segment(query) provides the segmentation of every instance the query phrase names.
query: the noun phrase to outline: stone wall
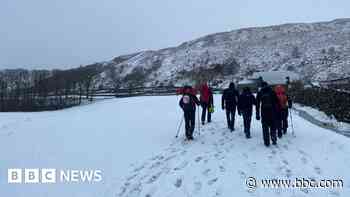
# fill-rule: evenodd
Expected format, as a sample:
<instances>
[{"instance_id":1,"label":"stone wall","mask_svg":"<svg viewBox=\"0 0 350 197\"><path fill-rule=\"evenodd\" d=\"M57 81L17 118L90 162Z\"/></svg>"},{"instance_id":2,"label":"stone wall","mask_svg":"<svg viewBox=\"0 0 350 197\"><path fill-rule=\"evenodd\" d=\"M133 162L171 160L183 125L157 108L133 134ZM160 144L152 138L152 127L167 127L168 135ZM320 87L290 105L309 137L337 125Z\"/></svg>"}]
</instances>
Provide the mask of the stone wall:
<instances>
[{"instance_id":1,"label":"stone wall","mask_svg":"<svg viewBox=\"0 0 350 197\"><path fill-rule=\"evenodd\" d=\"M333 115L337 120L350 123L350 93L343 92L331 89L327 89L318 87L304 87L304 85L300 83L294 83L289 90L289 93L294 101L295 102L309 106L320 110L324 112L329 116Z\"/></svg>"}]
</instances>

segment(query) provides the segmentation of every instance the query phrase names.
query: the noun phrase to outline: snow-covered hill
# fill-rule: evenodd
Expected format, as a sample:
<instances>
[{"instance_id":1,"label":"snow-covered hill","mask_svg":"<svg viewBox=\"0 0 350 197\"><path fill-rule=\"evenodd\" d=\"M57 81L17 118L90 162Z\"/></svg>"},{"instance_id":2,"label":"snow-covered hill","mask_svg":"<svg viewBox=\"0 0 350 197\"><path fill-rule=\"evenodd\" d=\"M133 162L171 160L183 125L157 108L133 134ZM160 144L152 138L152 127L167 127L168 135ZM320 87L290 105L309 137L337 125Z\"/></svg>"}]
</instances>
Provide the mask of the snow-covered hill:
<instances>
[{"instance_id":1,"label":"snow-covered hill","mask_svg":"<svg viewBox=\"0 0 350 197\"><path fill-rule=\"evenodd\" d=\"M297 113L293 113L296 139L290 133L278 142L278 146L266 148L262 140L261 124L254 119L252 123L252 139L244 139L241 116L237 118L236 132L230 133L226 126L225 114L220 108L220 95L215 96L216 111L213 116L213 122L201 127L201 134L196 133L194 142L183 142L183 132L178 139L174 138L182 113L178 106L178 96L156 97L141 97L105 100L94 104L53 112L27 113L0 113L0 196L18 197L23 196L51 197L72 196L82 197L97 196L115 197L138 196L160 197L171 196L196 196L200 197L215 196L229 197L234 196L339 196L346 197L350 195L349 173L350 159L350 139L331 131L320 128L299 117ZM103 181L94 183L24 184L7 184L7 168L45 168L68 169L98 169L103 171ZM333 189L298 188L290 189L268 189L258 188L253 192L247 189L245 181L249 177L254 177L258 180L270 178L293 179L297 178L330 179L343 179L344 187Z\"/></svg>"},{"instance_id":2,"label":"snow-covered hill","mask_svg":"<svg viewBox=\"0 0 350 197\"><path fill-rule=\"evenodd\" d=\"M251 28L247 28L209 35L198 39L183 43L176 47L168 48L155 51L145 51L125 56L120 56L109 62L105 62L106 65L113 65L118 76L124 84L129 83L135 83L148 85L171 84L175 84L196 76L198 73L205 74L211 73L206 77L210 79L228 79L245 77L255 71L287 70L296 72L307 79L318 80L323 80L342 77L350 75L350 19L338 19L331 22L286 24L275 26ZM99 83L107 85L112 83L108 73L110 69L99 76ZM200 72L201 69L207 72Z\"/></svg>"}]
</instances>

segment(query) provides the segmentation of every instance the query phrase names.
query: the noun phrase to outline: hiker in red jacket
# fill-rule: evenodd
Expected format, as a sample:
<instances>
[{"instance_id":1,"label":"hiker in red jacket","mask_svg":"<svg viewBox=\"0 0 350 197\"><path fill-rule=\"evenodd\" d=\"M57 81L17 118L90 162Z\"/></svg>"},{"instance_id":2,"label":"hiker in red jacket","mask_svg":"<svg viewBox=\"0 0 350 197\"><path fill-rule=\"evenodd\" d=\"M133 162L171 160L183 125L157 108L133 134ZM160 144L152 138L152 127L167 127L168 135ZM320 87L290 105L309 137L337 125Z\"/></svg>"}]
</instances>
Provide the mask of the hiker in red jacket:
<instances>
[{"instance_id":1,"label":"hiker in red jacket","mask_svg":"<svg viewBox=\"0 0 350 197\"><path fill-rule=\"evenodd\" d=\"M288 114L289 110L292 106L292 102L288 95L287 94L285 89L286 88L281 85L279 85L274 88L274 91L278 99L277 116L277 120L276 124L278 132L277 135L280 139L284 133L285 134L287 133L288 123Z\"/></svg>"},{"instance_id":2,"label":"hiker in red jacket","mask_svg":"<svg viewBox=\"0 0 350 197\"><path fill-rule=\"evenodd\" d=\"M205 84L202 84L199 90L200 90L200 101L202 108L202 114L201 119L203 126L205 123L206 115L207 113L207 119L208 123L211 122L211 111L209 110L212 106L213 108L213 94L209 87L208 87L207 83L203 83Z\"/></svg>"}]
</instances>

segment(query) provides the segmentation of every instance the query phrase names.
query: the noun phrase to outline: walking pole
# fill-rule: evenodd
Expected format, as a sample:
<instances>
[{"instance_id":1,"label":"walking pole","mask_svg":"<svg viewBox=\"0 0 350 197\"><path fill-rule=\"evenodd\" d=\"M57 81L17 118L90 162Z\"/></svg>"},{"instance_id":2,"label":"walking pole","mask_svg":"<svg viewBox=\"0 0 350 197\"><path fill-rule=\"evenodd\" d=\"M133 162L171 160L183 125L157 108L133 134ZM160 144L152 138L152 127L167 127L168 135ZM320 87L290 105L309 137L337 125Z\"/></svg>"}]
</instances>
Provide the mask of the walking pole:
<instances>
[{"instance_id":1,"label":"walking pole","mask_svg":"<svg viewBox=\"0 0 350 197\"><path fill-rule=\"evenodd\" d=\"M289 111L291 124L292 130L292 134L295 138L296 137L294 129L293 121L291 109Z\"/></svg>"},{"instance_id":2,"label":"walking pole","mask_svg":"<svg viewBox=\"0 0 350 197\"><path fill-rule=\"evenodd\" d=\"M198 109L198 114L197 112L198 116L198 123L199 135L200 137L200 117L199 106Z\"/></svg>"},{"instance_id":3,"label":"walking pole","mask_svg":"<svg viewBox=\"0 0 350 197\"><path fill-rule=\"evenodd\" d=\"M180 123L179 127L178 127L176 136L174 137L178 138L178 137L180 130L181 127L184 119L184 117L182 117Z\"/></svg>"}]
</instances>

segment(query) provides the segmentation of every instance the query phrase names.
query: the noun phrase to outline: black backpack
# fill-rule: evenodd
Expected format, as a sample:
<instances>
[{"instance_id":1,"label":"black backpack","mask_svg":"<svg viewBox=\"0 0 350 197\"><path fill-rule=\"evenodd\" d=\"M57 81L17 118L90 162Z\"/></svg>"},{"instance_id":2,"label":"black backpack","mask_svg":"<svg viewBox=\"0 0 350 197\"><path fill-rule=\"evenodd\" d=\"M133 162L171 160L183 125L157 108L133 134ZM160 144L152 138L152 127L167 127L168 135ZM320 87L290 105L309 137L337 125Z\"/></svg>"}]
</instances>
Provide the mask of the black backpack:
<instances>
[{"instance_id":1,"label":"black backpack","mask_svg":"<svg viewBox=\"0 0 350 197\"><path fill-rule=\"evenodd\" d=\"M271 91L265 90L266 91L262 91L261 98L261 108L266 109L272 109L273 107L273 101Z\"/></svg>"},{"instance_id":2,"label":"black backpack","mask_svg":"<svg viewBox=\"0 0 350 197\"><path fill-rule=\"evenodd\" d=\"M183 95L182 99L183 105L183 110L188 111L193 109L193 101L190 95Z\"/></svg>"}]
</instances>

